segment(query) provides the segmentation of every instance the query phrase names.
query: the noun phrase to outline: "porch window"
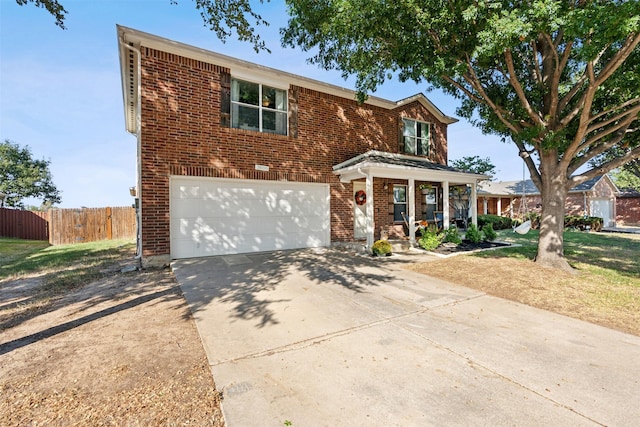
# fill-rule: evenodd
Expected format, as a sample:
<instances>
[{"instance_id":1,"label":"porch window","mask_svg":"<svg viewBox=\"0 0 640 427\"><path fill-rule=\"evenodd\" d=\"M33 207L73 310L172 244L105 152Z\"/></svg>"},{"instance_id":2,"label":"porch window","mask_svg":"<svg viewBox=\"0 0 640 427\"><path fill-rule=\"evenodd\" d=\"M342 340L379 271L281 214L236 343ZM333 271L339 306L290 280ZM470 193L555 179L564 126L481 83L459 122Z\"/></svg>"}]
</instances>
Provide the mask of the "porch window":
<instances>
[{"instance_id":1,"label":"porch window","mask_svg":"<svg viewBox=\"0 0 640 427\"><path fill-rule=\"evenodd\" d=\"M409 119L403 119L403 143L405 153L427 156L429 153L429 124L427 123Z\"/></svg>"},{"instance_id":2,"label":"porch window","mask_svg":"<svg viewBox=\"0 0 640 427\"><path fill-rule=\"evenodd\" d=\"M394 215L394 222L404 222L402 214L403 213L407 216L406 186L407 185L394 185L393 188Z\"/></svg>"},{"instance_id":3,"label":"porch window","mask_svg":"<svg viewBox=\"0 0 640 427\"><path fill-rule=\"evenodd\" d=\"M260 84L232 78L231 91L231 122L233 128L247 129L261 132L287 135L287 91Z\"/></svg>"}]
</instances>

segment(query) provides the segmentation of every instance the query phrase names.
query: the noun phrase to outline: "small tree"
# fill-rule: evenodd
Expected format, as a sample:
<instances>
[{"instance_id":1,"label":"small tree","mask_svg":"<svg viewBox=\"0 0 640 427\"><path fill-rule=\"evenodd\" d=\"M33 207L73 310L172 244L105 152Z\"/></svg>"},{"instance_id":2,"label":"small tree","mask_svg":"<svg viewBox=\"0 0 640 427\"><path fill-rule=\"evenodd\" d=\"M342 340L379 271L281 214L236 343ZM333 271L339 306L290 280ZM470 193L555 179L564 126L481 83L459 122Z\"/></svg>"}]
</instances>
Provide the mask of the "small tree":
<instances>
[{"instance_id":1,"label":"small tree","mask_svg":"<svg viewBox=\"0 0 640 427\"><path fill-rule=\"evenodd\" d=\"M477 156L466 156L459 159L451 160L450 162L450 166L463 171L485 175L489 176L488 180L493 180L496 173L496 168L495 166L488 157L483 159L476 155Z\"/></svg>"},{"instance_id":2,"label":"small tree","mask_svg":"<svg viewBox=\"0 0 640 427\"><path fill-rule=\"evenodd\" d=\"M496 172L495 166L488 157L484 159L476 155L477 156L466 156L459 159L451 160L450 165L455 168L466 172L487 175L489 181L494 179ZM469 213L471 203L471 189L466 186L455 186L451 188L451 196L454 201L454 207L458 216L459 214L466 227L468 223Z\"/></svg>"},{"instance_id":3,"label":"small tree","mask_svg":"<svg viewBox=\"0 0 640 427\"><path fill-rule=\"evenodd\" d=\"M28 146L20 148L18 144L6 140L0 144L0 192L7 194L4 202L7 206L20 208L24 207L23 199L31 197L43 199L43 205L52 205L61 201L59 193L52 181L52 177L49 169L50 161L34 159Z\"/></svg>"}]
</instances>

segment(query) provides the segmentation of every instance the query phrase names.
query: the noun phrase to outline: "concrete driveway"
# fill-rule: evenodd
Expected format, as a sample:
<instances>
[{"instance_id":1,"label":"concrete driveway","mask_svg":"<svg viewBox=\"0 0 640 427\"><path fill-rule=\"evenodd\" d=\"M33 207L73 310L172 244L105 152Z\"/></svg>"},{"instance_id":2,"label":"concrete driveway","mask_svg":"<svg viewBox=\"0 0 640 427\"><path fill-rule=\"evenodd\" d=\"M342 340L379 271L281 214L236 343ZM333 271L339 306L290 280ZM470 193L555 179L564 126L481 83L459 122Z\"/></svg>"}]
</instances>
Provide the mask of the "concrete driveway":
<instances>
[{"instance_id":1,"label":"concrete driveway","mask_svg":"<svg viewBox=\"0 0 640 427\"><path fill-rule=\"evenodd\" d=\"M404 264L426 258L404 256L377 259L333 249L321 249L177 260L171 265L194 315L217 387L224 392L223 409L228 426L296 426L555 425L637 425L640 418L640 338L498 298L402 269Z\"/></svg>"}]
</instances>

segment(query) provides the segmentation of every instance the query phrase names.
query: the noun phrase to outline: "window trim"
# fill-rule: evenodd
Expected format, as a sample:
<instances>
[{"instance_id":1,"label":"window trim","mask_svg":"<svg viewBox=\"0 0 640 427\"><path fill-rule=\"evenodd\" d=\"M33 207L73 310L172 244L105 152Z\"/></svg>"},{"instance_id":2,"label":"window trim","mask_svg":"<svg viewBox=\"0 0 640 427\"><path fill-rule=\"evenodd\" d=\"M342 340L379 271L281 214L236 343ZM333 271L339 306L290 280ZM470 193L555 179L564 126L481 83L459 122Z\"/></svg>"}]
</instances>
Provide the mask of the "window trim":
<instances>
[{"instance_id":1,"label":"window trim","mask_svg":"<svg viewBox=\"0 0 640 427\"><path fill-rule=\"evenodd\" d=\"M393 207L394 205L393 222L396 223L404 223L404 218L396 219L395 214L395 207L397 206L404 205L405 207L404 211L405 215L407 215L408 201L407 193L408 189L408 186L404 184L393 184L392 191ZM395 191L396 187L400 187L404 188L405 200L404 202L396 202Z\"/></svg>"},{"instance_id":2,"label":"window trim","mask_svg":"<svg viewBox=\"0 0 640 427\"><path fill-rule=\"evenodd\" d=\"M426 157L430 155L431 147L431 143L432 123L406 117L402 117L402 143L403 153L411 155L423 156ZM414 153L407 151L406 138L413 138L415 141L416 152ZM413 124L413 130L414 134L413 136L405 134L406 125L411 121ZM418 137L418 125L426 127L427 134L426 137ZM425 151L422 142L426 141L426 153L419 151Z\"/></svg>"},{"instance_id":3,"label":"window trim","mask_svg":"<svg viewBox=\"0 0 640 427\"><path fill-rule=\"evenodd\" d=\"M289 136L289 95L288 90L272 84L259 82L253 80L232 75L230 87L230 127L234 129L243 129L238 126L234 126L234 107L244 107L258 110L258 129L245 129L247 130L274 135ZM238 100L234 100L233 91L233 87L234 81L249 83L258 85L258 101L257 105L244 103ZM276 108L265 107L262 102L263 96L263 87L265 86L283 92L284 96L284 110L280 110ZM264 111L275 113L277 118L279 115L284 116L284 133L265 131L263 123Z\"/></svg>"}]
</instances>

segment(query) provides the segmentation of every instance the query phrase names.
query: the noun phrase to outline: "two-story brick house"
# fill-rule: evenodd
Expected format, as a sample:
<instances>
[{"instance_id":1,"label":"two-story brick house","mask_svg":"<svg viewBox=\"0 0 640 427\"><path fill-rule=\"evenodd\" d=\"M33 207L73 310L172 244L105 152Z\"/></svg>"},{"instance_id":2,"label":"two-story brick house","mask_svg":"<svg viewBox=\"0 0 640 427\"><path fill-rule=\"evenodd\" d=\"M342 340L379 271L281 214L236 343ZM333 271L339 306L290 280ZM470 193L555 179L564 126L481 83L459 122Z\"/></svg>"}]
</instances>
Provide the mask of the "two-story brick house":
<instances>
[{"instance_id":1,"label":"two-story brick house","mask_svg":"<svg viewBox=\"0 0 640 427\"><path fill-rule=\"evenodd\" d=\"M421 94L396 102L374 97L359 105L354 91L211 52L124 27L117 26L123 91L126 129L137 137L138 151L137 189L139 224L139 250L145 264L155 264L178 258L324 246L334 242L364 241L368 248L380 235L394 237L415 236L415 220L432 219L440 211L446 227L449 219L449 186L470 186L475 194L476 182L484 176L466 173L447 167L447 126L457 121L445 115Z\"/></svg>"}]
</instances>

